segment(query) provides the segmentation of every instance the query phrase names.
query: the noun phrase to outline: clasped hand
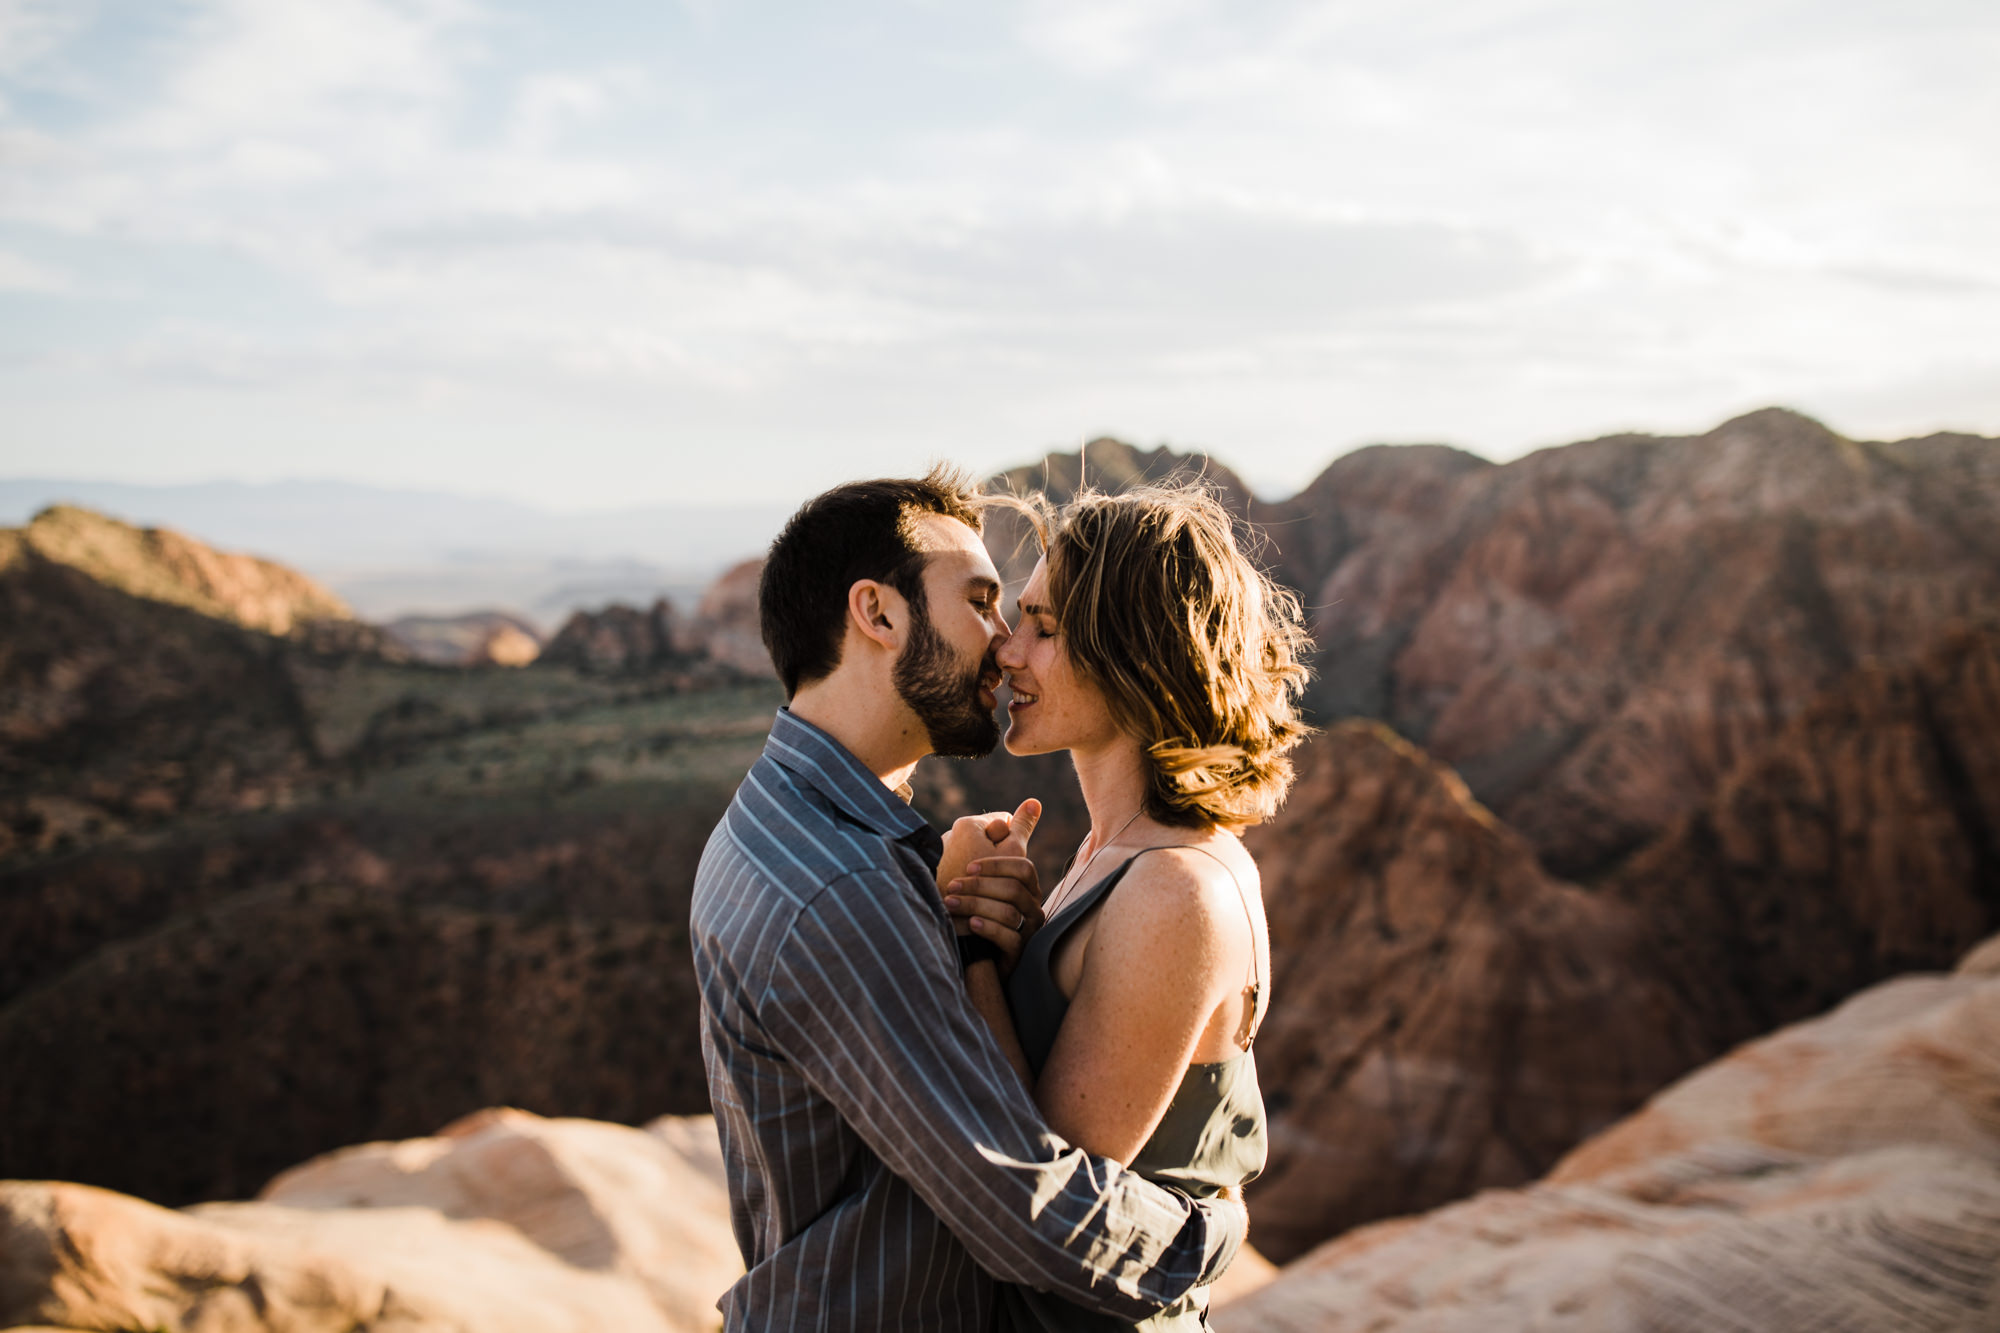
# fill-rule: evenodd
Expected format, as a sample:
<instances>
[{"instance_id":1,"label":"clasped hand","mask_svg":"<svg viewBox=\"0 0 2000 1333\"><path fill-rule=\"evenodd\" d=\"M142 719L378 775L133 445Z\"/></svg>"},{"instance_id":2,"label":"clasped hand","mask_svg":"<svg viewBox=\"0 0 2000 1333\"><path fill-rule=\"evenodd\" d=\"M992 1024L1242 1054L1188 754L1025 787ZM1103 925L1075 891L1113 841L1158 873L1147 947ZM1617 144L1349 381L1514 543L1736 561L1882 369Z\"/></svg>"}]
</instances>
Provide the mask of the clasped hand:
<instances>
[{"instance_id":1,"label":"clasped hand","mask_svg":"<svg viewBox=\"0 0 2000 1333\"><path fill-rule=\"evenodd\" d=\"M1026 941L1042 923L1042 898L1037 869L1027 855L1027 845L1041 814L1040 802L1030 797L1011 815L1001 811L956 819L946 836L937 879L946 907L959 934L973 933L994 942L1002 951L1001 976L1010 974Z\"/></svg>"}]
</instances>

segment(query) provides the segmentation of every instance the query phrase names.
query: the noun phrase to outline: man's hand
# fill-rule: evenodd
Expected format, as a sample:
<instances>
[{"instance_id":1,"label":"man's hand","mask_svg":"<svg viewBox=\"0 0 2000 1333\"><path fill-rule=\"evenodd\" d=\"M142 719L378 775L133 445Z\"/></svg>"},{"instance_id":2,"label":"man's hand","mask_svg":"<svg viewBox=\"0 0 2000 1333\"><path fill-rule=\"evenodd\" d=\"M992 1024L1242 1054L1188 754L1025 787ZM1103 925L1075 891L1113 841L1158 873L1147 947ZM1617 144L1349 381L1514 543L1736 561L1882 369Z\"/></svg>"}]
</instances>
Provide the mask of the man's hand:
<instances>
[{"instance_id":1,"label":"man's hand","mask_svg":"<svg viewBox=\"0 0 2000 1333\"><path fill-rule=\"evenodd\" d=\"M937 871L940 893L946 892L945 885L962 876L968 863L991 851L1008 836L1012 818L1005 811L959 817L945 834L943 850Z\"/></svg>"},{"instance_id":2,"label":"man's hand","mask_svg":"<svg viewBox=\"0 0 2000 1333\"><path fill-rule=\"evenodd\" d=\"M1037 869L1027 855L1027 845L1041 814L1040 802L1030 797L1013 815L982 815L956 821L951 836L976 849L952 878L941 880L947 909L962 934L968 931L993 941L1004 954L999 966L1002 976L1010 974L1027 940L1042 922L1041 893ZM941 863L941 871L950 864L951 843L948 838L946 860ZM983 850L976 845L981 838L987 843Z\"/></svg>"}]
</instances>

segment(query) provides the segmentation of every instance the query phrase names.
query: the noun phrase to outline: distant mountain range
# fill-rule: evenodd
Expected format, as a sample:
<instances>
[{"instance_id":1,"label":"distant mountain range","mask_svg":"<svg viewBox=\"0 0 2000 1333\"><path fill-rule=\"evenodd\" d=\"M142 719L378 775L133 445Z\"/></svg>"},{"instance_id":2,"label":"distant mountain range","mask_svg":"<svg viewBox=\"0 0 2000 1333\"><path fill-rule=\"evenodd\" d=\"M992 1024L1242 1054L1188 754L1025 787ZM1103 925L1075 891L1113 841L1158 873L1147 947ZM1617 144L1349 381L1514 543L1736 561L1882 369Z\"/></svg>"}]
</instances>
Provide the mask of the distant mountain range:
<instances>
[{"instance_id":1,"label":"distant mountain range","mask_svg":"<svg viewBox=\"0 0 2000 1333\"><path fill-rule=\"evenodd\" d=\"M381 621L408 614L450 614L478 608L505 608L551 629L573 610L619 600L647 602L662 594L688 606L720 571L764 548L790 511L781 505L663 505L587 513L558 513L503 499L438 492L395 490L334 481L149 485L42 478L0 479L0 525L20 525L49 504L73 503L142 525L178 528L224 549L245 551L302 569L329 586L366 618Z\"/></svg>"}]
</instances>

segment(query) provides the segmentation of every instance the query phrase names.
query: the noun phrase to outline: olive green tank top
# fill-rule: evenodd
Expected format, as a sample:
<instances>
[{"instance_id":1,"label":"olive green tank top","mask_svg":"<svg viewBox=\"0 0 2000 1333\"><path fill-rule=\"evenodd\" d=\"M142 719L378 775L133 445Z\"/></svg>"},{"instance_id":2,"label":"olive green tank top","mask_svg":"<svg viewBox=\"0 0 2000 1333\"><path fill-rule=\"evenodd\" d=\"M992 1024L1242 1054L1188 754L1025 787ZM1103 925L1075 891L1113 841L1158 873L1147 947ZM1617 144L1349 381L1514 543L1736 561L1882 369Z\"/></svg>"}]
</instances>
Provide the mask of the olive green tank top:
<instances>
[{"instance_id":1,"label":"olive green tank top","mask_svg":"<svg viewBox=\"0 0 2000 1333\"><path fill-rule=\"evenodd\" d=\"M1238 1042L1246 1048L1226 1061L1191 1064L1155 1131L1131 1163L1131 1169L1146 1178L1201 1198L1253 1179L1265 1165L1267 1142L1265 1113L1249 1043L1262 1014L1265 996L1253 942L1247 1022ZM1124 862L1060 910L1028 942L1007 984L1007 997L1015 1028L1032 1071L1039 1077L1070 1004L1053 977L1053 955L1067 933L1112 891L1138 857L1158 848L1146 848ZM1153 1333L1207 1328L1208 1289L1202 1286L1159 1314L1138 1324L1102 1315L1032 1288L1002 1285L996 1327L1003 1333L1105 1333L1138 1329ZM1209 855L1228 870L1228 865L1201 848L1186 848Z\"/></svg>"}]
</instances>

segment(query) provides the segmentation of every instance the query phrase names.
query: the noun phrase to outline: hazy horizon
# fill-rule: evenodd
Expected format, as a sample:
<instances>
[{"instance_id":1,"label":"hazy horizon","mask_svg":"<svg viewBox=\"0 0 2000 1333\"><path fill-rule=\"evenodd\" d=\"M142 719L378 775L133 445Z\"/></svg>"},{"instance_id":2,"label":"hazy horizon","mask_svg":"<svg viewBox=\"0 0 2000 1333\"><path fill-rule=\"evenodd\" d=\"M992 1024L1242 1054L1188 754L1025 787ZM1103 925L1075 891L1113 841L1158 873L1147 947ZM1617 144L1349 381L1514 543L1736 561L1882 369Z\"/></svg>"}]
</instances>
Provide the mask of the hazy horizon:
<instances>
[{"instance_id":1,"label":"hazy horizon","mask_svg":"<svg viewBox=\"0 0 2000 1333\"><path fill-rule=\"evenodd\" d=\"M248 552L298 568L330 586L367 619L382 621L406 615L450 615L489 609L509 610L551 630L572 611L619 601L644 604L662 595L688 607L726 567L760 554L794 507L790 500L642 503L569 510L478 491L397 488L325 478L149 484L74 478L0 478L0 526L23 523L48 504L70 502L137 524L175 528L220 549ZM1282 502L1298 492L1266 490L1259 498ZM1234 459L1213 453L1213 461L1235 472ZM1037 462L1023 455L1002 470Z\"/></svg>"},{"instance_id":2,"label":"hazy horizon","mask_svg":"<svg viewBox=\"0 0 2000 1333\"><path fill-rule=\"evenodd\" d=\"M664 509L710 512L753 509L789 510L824 487L801 489L764 485L763 492L639 500L599 497L579 504L559 495L521 495L497 488L447 484L403 485L331 475L294 474L253 477L212 475L156 481L114 476L0 471L0 525L21 522L39 506L25 499L30 493L47 495L41 504L61 502L60 487L79 486L155 493L236 490L274 492L295 488L320 488L454 502L473 501L554 518L577 519ZM1451 439L1364 440L1334 450L1296 482L1272 483L1239 464L1229 451L1166 440L1146 441L1100 433L1003 458L991 466L970 468L976 475L991 476L1037 463L1050 454L1071 453L1102 440L1111 440L1145 452L1158 448L1207 457L1241 475L1259 500L1280 501L1302 492L1327 467L1345 455L1365 448L1446 446L1497 464L1542 451L1627 433L1668 438L1698 436L1737 416L1765 409L1798 412L1844 437L1861 441L1907 439L1935 433L1963 433L2000 438L2000 428L1989 430L1940 425L1904 433L1860 434L1840 428L1842 424L1792 406L1765 403L1679 432L1636 425L1559 440L1538 441L1503 456L1487 453ZM899 471L913 476L935 461L969 466L963 460L934 450ZM858 471L831 478L828 485L865 474ZM774 498L778 490L797 491L791 498Z\"/></svg>"},{"instance_id":3,"label":"hazy horizon","mask_svg":"<svg viewBox=\"0 0 2000 1333\"><path fill-rule=\"evenodd\" d=\"M510 611L552 631L571 611L619 602L646 604L662 595L689 609L712 580L727 567L761 553L790 510L773 504L643 505L567 513L500 496L390 488L328 480L147 484L67 478L0 478L0 527L23 524L51 503L72 503L136 525L170 527L217 549L253 554L298 569L332 589L366 620L388 621L407 615L452 615L491 609Z\"/></svg>"}]
</instances>

